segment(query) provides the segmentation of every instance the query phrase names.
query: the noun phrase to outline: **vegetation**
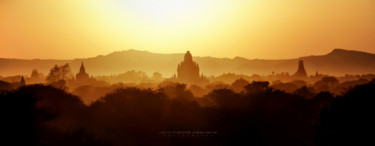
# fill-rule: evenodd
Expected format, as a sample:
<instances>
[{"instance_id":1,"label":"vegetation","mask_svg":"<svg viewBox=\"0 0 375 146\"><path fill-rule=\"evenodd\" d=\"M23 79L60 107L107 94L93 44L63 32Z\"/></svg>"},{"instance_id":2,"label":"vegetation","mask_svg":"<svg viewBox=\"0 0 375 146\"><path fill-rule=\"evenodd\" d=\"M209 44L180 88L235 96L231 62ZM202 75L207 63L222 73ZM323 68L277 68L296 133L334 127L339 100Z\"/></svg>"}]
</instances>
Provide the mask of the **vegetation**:
<instances>
[{"instance_id":1,"label":"vegetation","mask_svg":"<svg viewBox=\"0 0 375 146\"><path fill-rule=\"evenodd\" d=\"M359 143L368 144L373 143L371 135L366 134L372 130L367 130L373 123L371 116L374 110L374 100L375 80L366 84L357 86L340 95L334 95L328 92L312 93L304 87L293 93L288 93L268 87L268 82L253 82L246 85L243 92L235 92L228 88L217 89L213 90L201 98L196 98L184 84L172 84L155 90L134 88L120 88L106 95L89 105L84 104L80 98L55 87L42 85L33 85L23 86L15 90L7 90L0 93L3 116L2 132L5 137L3 142L15 145L240 145L343 145L349 144L354 145Z\"/></svg>"}]
</instances>

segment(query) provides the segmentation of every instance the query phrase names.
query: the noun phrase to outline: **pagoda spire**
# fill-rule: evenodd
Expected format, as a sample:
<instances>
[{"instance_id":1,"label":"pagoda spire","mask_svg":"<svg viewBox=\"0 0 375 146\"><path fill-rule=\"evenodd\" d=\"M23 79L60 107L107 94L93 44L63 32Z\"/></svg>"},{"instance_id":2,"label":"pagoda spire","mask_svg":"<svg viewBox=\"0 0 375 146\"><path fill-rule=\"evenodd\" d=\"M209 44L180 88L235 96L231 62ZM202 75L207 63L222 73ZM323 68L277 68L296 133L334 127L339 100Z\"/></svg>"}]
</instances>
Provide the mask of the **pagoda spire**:
<instances>
[{"instance_id":1,"label":"pagoda spire","mask_svg":"<svg viewBox=\"0 0 375 146\"><path fill-rule=\"evenodd\" d=\"M79 73L76 75L76 79L79 80L85 80L89 79L89 75L87 74L84 66L83 61L82 61Z\"/></svg>"},{"instance_id":2,"label":"pagoda spire","mask_svg":"<svg viewBox=\"0 0 375 146\"><path fill-rule=\"evenodd\" d=\"M308 77L305 69L303 60L299 60L299 63L297 71L294 75L295 77L300 78L307 78Z\"/></svg>"},{"instance_id":3,"label":"pagoda spire","mask_svg":"<svg viewBox=\"0 0 375 146\"><path fill-rule=\"evenodd\" d=\"M25 76L22 76L20 81L20 85L23 86L26 84L24 77Z\"/></svg>"},{"instance_id":4,"label":"pagoda spire","mask_svg":"<svg viewBox=\"0 0 375 146\"><path fill-rule=\"evenodd\" d=\"M84 61L82 61L80 69L80 72L85 73L86 73L85 68L83 62Z\"/></svg>"}]
</instances>

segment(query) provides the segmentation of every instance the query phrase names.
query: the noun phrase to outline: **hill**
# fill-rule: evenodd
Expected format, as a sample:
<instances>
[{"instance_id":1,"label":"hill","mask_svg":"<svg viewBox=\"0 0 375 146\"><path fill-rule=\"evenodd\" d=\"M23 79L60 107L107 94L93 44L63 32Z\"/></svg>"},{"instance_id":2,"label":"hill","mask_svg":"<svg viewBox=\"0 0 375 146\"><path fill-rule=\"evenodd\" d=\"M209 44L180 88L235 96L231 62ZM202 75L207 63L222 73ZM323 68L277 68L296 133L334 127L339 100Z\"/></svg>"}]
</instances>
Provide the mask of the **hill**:
<instances>
[{"instance_id":1,"label":"hill","mask_svg":"<svg viewBox=\"0 0 375 146\"><path fill-rule=\"evenodd\" d=\"M288 72L292 74L297 70L298 60L303 58L308 75L312 75L316 72L333 75L356 74L360 74L375 73L375 54L372 54L364 52L340 49L335 49L326 55L314 56L307 56L298 58L278 60L250 59L238 57L232 58L194 57L194 60L199 64L201 72L205 75L219 75L224 73L251 74L269 74L274 71L277 73L282 72ZM0 75L5 76L21 74L29 76L32 70L36 69L46 75L55 64L60 64L69 63L74 73L78 72L81 62L84 62L87 72L91 75L106 75L122 73L131 70L138 70L147 72L150 76L154 72L160 72L166 77L172 76L176 72L177 66L183 59L183 54L167 54L153 53L145 51L129 50L125 51L114 52L105 56L101 55L96 57L90 58L67 60L50 60L32 59L34 60L0 58Z\"/></svg>"}]
</instances>

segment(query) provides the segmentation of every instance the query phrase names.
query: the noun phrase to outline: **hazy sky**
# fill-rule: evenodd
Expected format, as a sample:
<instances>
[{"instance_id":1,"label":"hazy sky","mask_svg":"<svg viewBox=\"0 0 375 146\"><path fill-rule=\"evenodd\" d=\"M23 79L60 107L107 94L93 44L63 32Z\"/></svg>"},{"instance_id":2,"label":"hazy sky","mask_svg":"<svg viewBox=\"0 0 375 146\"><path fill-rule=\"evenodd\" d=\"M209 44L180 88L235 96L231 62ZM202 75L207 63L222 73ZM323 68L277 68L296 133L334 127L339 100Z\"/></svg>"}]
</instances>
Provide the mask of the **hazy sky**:
<instances>
[{"instance_id":1,"label":"hazy sky","mask_svg":"<svg viewBox=\"0 0 375 146\"><path fill-rule=\"evenodd\" d=\"M182 53L189 49L196 56L232 57L239 56L249 58L265 58L269 59L288 58L310 55L325 54L335 48L340 48L365 51L375 53L375 0L0 0L0 57L13 58L49 58L64 59L90 57L107 54L115 51L133 49L162 53Z\"/></svg>"}]
</instances>

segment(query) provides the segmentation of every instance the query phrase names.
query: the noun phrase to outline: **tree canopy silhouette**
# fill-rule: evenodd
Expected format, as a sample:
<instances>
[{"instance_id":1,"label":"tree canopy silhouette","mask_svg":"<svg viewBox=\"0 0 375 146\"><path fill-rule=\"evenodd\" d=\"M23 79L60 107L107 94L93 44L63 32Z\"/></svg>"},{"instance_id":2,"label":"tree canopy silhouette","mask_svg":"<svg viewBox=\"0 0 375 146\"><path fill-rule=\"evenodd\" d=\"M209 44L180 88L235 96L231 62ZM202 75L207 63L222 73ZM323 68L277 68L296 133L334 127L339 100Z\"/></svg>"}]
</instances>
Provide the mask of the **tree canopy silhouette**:
<instances>
[{"instance_id":1,"label":"tree canopy silhouette","mask_svg":"<svg viewBox=\"0 0 375 146\"><path fill-rule=\"evenodd\" d=\"M245 85L245 92L235 92L229 88L220 88L214 89L202 97L197 98L187 89L185 84L171 83L161 86L157 89L143 89L132 87L120 88L102 97L89 105L85 105L80 98L54 86L47 86L40 84L23 86L13 90L5 90L0 92L1 110L3 117L2 132L6 141L16 145L343 145L372 144L372 136L368 135L374 122L371 116L374 110L373 106L375 94L375 79L371 82L354 87L341 95L337 95L327 92L316 93L311 89L304 86L291 93L273 89L268 82L256 81ZM170 132L208 132L209 130L215 134L164 134ZM10 85L0 82L4 86Z\"/></svg>"},{"instance_id":2,"label":"tree canopy silhouette","mask_svg":"<svg viewBox=\"0 0 375 146\"><path fill-rule=\"evenodd\" d=\"M73 77L73 73L72 75L71 69L68 63L65 64L60 66L56 65L52 68L51 69L47 77L46 76L46 81L47 83L55 86L56 87L60 88L64 88L66 83L66 80L74 78Z\"/></svg>"}]
</instances>

